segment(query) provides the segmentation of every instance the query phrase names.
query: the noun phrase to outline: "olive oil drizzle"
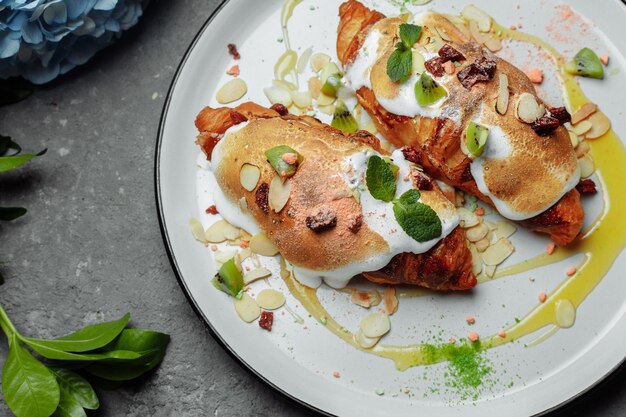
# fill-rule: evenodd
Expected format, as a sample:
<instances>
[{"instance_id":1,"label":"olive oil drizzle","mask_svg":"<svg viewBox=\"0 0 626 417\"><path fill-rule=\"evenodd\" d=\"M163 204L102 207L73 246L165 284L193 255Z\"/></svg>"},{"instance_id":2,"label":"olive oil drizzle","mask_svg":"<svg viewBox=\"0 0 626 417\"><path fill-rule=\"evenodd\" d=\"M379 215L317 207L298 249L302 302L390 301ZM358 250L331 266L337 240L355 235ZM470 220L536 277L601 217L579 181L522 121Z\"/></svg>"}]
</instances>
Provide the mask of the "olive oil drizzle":
<instances>
[{"instance_id":1,"label":"olive oil drizzle","mask_svg":"<svg viewBox=\"0 0 626 417\"><path fill-rule=\"evenodd\" d=\"M568 247L560 248L552 255L543 254L503 269L493 278L500 278L518 274L567 259L579 254L584 254L584 258L577 266L577 272L573 277L566 277L548 296L544 303L540 303L518 322L507 329L505 338L495 335L483 338L477 343L482 350L499 346L531 334L547 326L551 326L548 332L526 346L535 345L555 334L559 329L569 327L573 324L573 316L567 325L560 325L556 315L558 303L571 303L574 311L584 300L608 272L626 244L626 198L620 198L626 179L626 150L614 131L611 130L602 137L589 142L596 165L596 172L600 188L603 192L604 204L603 210L590 228L584 232L579 240ZM317 290L300 284L292 273L283 268L282 277L291 292L312 316L337 336L357 349L394 361L396 368L402 371L415 366L426 365L447 360L443 355L428 355L427 351L432 345L421 344L399 345L378 344L370 349L363 348L354 341L352 333L331 317L318 298ZM540 47L551 57L558 69L558 75L566 107L572 112L588 101L575 78L564 70L565 60L555 49L537 37L504 27L493 22L494 31L506 39L530 43ZM397 291L400 297L420 296L430 293L426 290L403 290Z\"/></svg>"}]
</instances>

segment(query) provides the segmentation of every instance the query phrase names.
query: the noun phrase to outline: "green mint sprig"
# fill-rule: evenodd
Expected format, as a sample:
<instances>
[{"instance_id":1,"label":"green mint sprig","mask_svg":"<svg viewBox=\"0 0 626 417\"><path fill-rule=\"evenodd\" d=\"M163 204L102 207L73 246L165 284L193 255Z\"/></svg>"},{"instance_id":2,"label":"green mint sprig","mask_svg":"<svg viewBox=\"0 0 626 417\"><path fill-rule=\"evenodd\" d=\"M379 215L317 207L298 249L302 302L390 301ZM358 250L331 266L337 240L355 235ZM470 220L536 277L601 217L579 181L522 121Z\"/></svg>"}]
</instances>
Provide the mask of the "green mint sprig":
<instances>
[{"instance_id":1,"label":"green mint sprig","mask_svg":"<svg viewBox=\"0 0 626 417\"><path fill-rule=\"evenodd\" d=\"M82 416L86 416L84 409L96 409L100 406L97 396L87 379L109 382L116 382L134 379L153 369L164 358L170 335L150 330L126 328L130 317L130 313L117 320L91 325L65 336L54 339L42 339L26 337L20 334L0 305L0 327L6 334L10 349L2 373L2 389L5 402L17 417Z\"/></svg>"},{"instance_id":2,"label":"green mint sprig","mask_svg":"<svg viewBox=\"0 0 626 417\"><path fill-rule=\"evenodd\" d=\"M387 62L387 75L395 82L402 82L407 79L412 69L412 53L411 48L420 38L422 31L422 27L417 25L409 24L401 24L399 27L399 36L401 41L396 44L395 49L390 56Z\"/></svg>"},{"instance_id":3,"label":"green mint sprig","mask_svg":"<svg viewBox=\"0 0 626 417\"><path fill-rule=\"evenodd\" d=\"M393 165L377 155L369 157L366 173L366 184L371 195L376 199L386 202L393 202L393 211L397 222L408 235L420 243L442 236L442 226L441 221L436 212L429 206L419 201L421 195L419 191L415 189L409 190L402 194L399 199L394 199L397 189Z\"/></svg>"}]
</instances>

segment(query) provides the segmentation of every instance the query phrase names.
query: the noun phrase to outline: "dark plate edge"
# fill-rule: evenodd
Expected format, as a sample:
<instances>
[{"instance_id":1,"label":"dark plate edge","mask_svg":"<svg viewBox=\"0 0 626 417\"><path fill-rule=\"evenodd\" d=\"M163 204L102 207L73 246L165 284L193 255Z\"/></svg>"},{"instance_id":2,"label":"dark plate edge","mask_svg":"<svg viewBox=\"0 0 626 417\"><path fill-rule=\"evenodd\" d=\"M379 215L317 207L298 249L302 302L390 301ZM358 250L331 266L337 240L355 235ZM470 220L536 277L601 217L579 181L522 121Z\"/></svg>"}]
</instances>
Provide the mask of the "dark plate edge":
<instances>
[{"instance_id":1,"label":"dark plate edge","mask_svg":"<svg viewBox=\"0 0 626 417\"><path fill-rule=\"evenodd\" d=\"M202 320L212 336L225 351L248 372L275 390L285 398L304 408L318 413L325 416L337 417L337 416L320 409L286 392L259 373L234 351L228 344L215 330L208 319L202 312L183 279L177 264L166 227L163 212L160 185L160 159L162 139L165 120L169 107L172 93L184 66L191 52L212 21L230 0L222 0L216 10L212 12L193 39L185 52L181 61L178 66L168 89L159 122L155 152L154 172L155 194L158 221L168 258L175 276L184 294L197 316ZM602 377L577 394L550 408L533 416L533 417L548 416L558 417L558 413L574 406L581 401L600 390L610 382L621 370L625 369L626 357ZM626 0L621 0L622 5L626 5Z\"/></svg>"}]
</instances>

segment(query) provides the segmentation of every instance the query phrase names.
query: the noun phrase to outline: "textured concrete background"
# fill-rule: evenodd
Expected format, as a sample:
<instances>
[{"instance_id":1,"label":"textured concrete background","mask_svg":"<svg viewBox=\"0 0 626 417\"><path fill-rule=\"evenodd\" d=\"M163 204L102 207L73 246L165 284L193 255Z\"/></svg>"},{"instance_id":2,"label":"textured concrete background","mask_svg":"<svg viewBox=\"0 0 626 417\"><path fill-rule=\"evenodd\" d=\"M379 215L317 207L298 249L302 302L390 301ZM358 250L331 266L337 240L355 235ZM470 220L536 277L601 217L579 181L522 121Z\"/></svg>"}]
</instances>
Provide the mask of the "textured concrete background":
<instances>
[{"instance_id":1,"label":"textured concrete background","mask_svg":"<svg viewBox=\"0 0 626 417\"><path fill-rule=\"evenodd\" d=\"M0 289L0 300L18 328L27 335L45 337L57 336L98 320L114 319L131 310L135 326L165 331L173 336L168 353L159 369L137 382L115 391L99 392L102 406L95 416L303 416L311 414L280 395L247 372L220 347L188 304L169 263L159 229L154 196L153 171L157 129L164 99L174 72L189 43L218 4L218 0L154 0L138 27L125 35L120 43L99 54L93 61L59 81L38 90L33 96L18 104L0 109L0 133L14 137L27 151L49 147L49 153L13 174L3 174L0 184L0 202L28 206L30 214L15 222L0 225L0 255L10 263L2 268L7 281ZM557 416L626 416L626 372L622 370ZM0 357L6 357L6 339L0 335ZM4 402L0 399L0 416L11 415Z\"/></svg>"}]
</instances>

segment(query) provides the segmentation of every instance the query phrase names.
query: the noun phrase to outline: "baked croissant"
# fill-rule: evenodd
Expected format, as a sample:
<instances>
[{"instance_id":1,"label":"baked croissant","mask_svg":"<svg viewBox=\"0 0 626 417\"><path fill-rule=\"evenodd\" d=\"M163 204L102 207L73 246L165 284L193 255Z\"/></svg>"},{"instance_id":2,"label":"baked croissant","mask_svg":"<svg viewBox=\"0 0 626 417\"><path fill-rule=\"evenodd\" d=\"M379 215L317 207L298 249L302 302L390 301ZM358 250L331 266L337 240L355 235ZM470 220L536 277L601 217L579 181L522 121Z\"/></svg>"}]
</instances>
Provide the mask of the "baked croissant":
<instances>
[{"instance_id":1,"label":"baked croissant","mask_svg":"<svg viewBox=\"0 0 626 417\"><path fill-rule=\"evenodd\" d=\"M477 197L493 206L504 216L538 232L547 233L556 244L567 245L574 240L582 228L584 213L576 186L581 177L576 156L563 123L568 115L563 108L551 109L550 116L528 123L521 121L516 114L520 97L530 98L541 112L544 107L528 77L518 68L485 50L442 14L429 12L415 16L415 24L422 26L422 35L412 49L422 53L426 75L445 90L445 97L432 105L419 105L416 101L417 94L412 88L423 80L414 73L405 82L393 82L387 72L387 62L399 41L399 27L408 16L388 18L355 0L349 0L341 5L337 39L337 54L344 67L347 81L354 88L359 103L369 115L377 129L393 144L404 149L406 158L423 167L424 171L435 178ZM477 157L469 152L466 145L468 127L472 122L488 127L489 134L483 153ZM508 107L499 113L496 108L501 82L508 82ZM551 126L541 125L547 121Z\"/></svg>"},{"instance_id":2,"label":"baked croissant","mask_svg":"<svg viewBox=\"0 0 626 417\"><path fill-rule=\"evenodd\" d=\"M400 252L403 232L391 215L386 218L378 211L382 206L366 211L369 192L365 190L356 197L353 181L358 166L347 163L360 155L390 155L379 146L379 140L364 130L348 135L311 117L289 115L284 107L279 106L268 109L253 103L245 103L233 108L204 108L195 119L199 133L197 142L210 162L217 184L215 200L219 212L230 222L245 229L252 234L263 232L272 240L282 255L293 267L297 278L306 285L317 286L323 278L330 286L343 287L354 276L362 273L372 281L393 284L412 284L439 290L464 290L476 286L476 279L472 271L472 259L466 243L464 231L459 227L455 207L442 193L435 182L419 171L399 153L390 156L399 167L398 187L421 187L421 200L435 210L442 223L442 233L439 238L415 245L424 250L413 253ZM265 154L266 150L280 145L289 147L296 151L283 155L282 160L298 168L285 182L291 189L285 207L272 207L271 186L279 174ZM244 163L259 167L260 177L251 192L242 186L240 171Z\"/></svg>"}]
</instances>

